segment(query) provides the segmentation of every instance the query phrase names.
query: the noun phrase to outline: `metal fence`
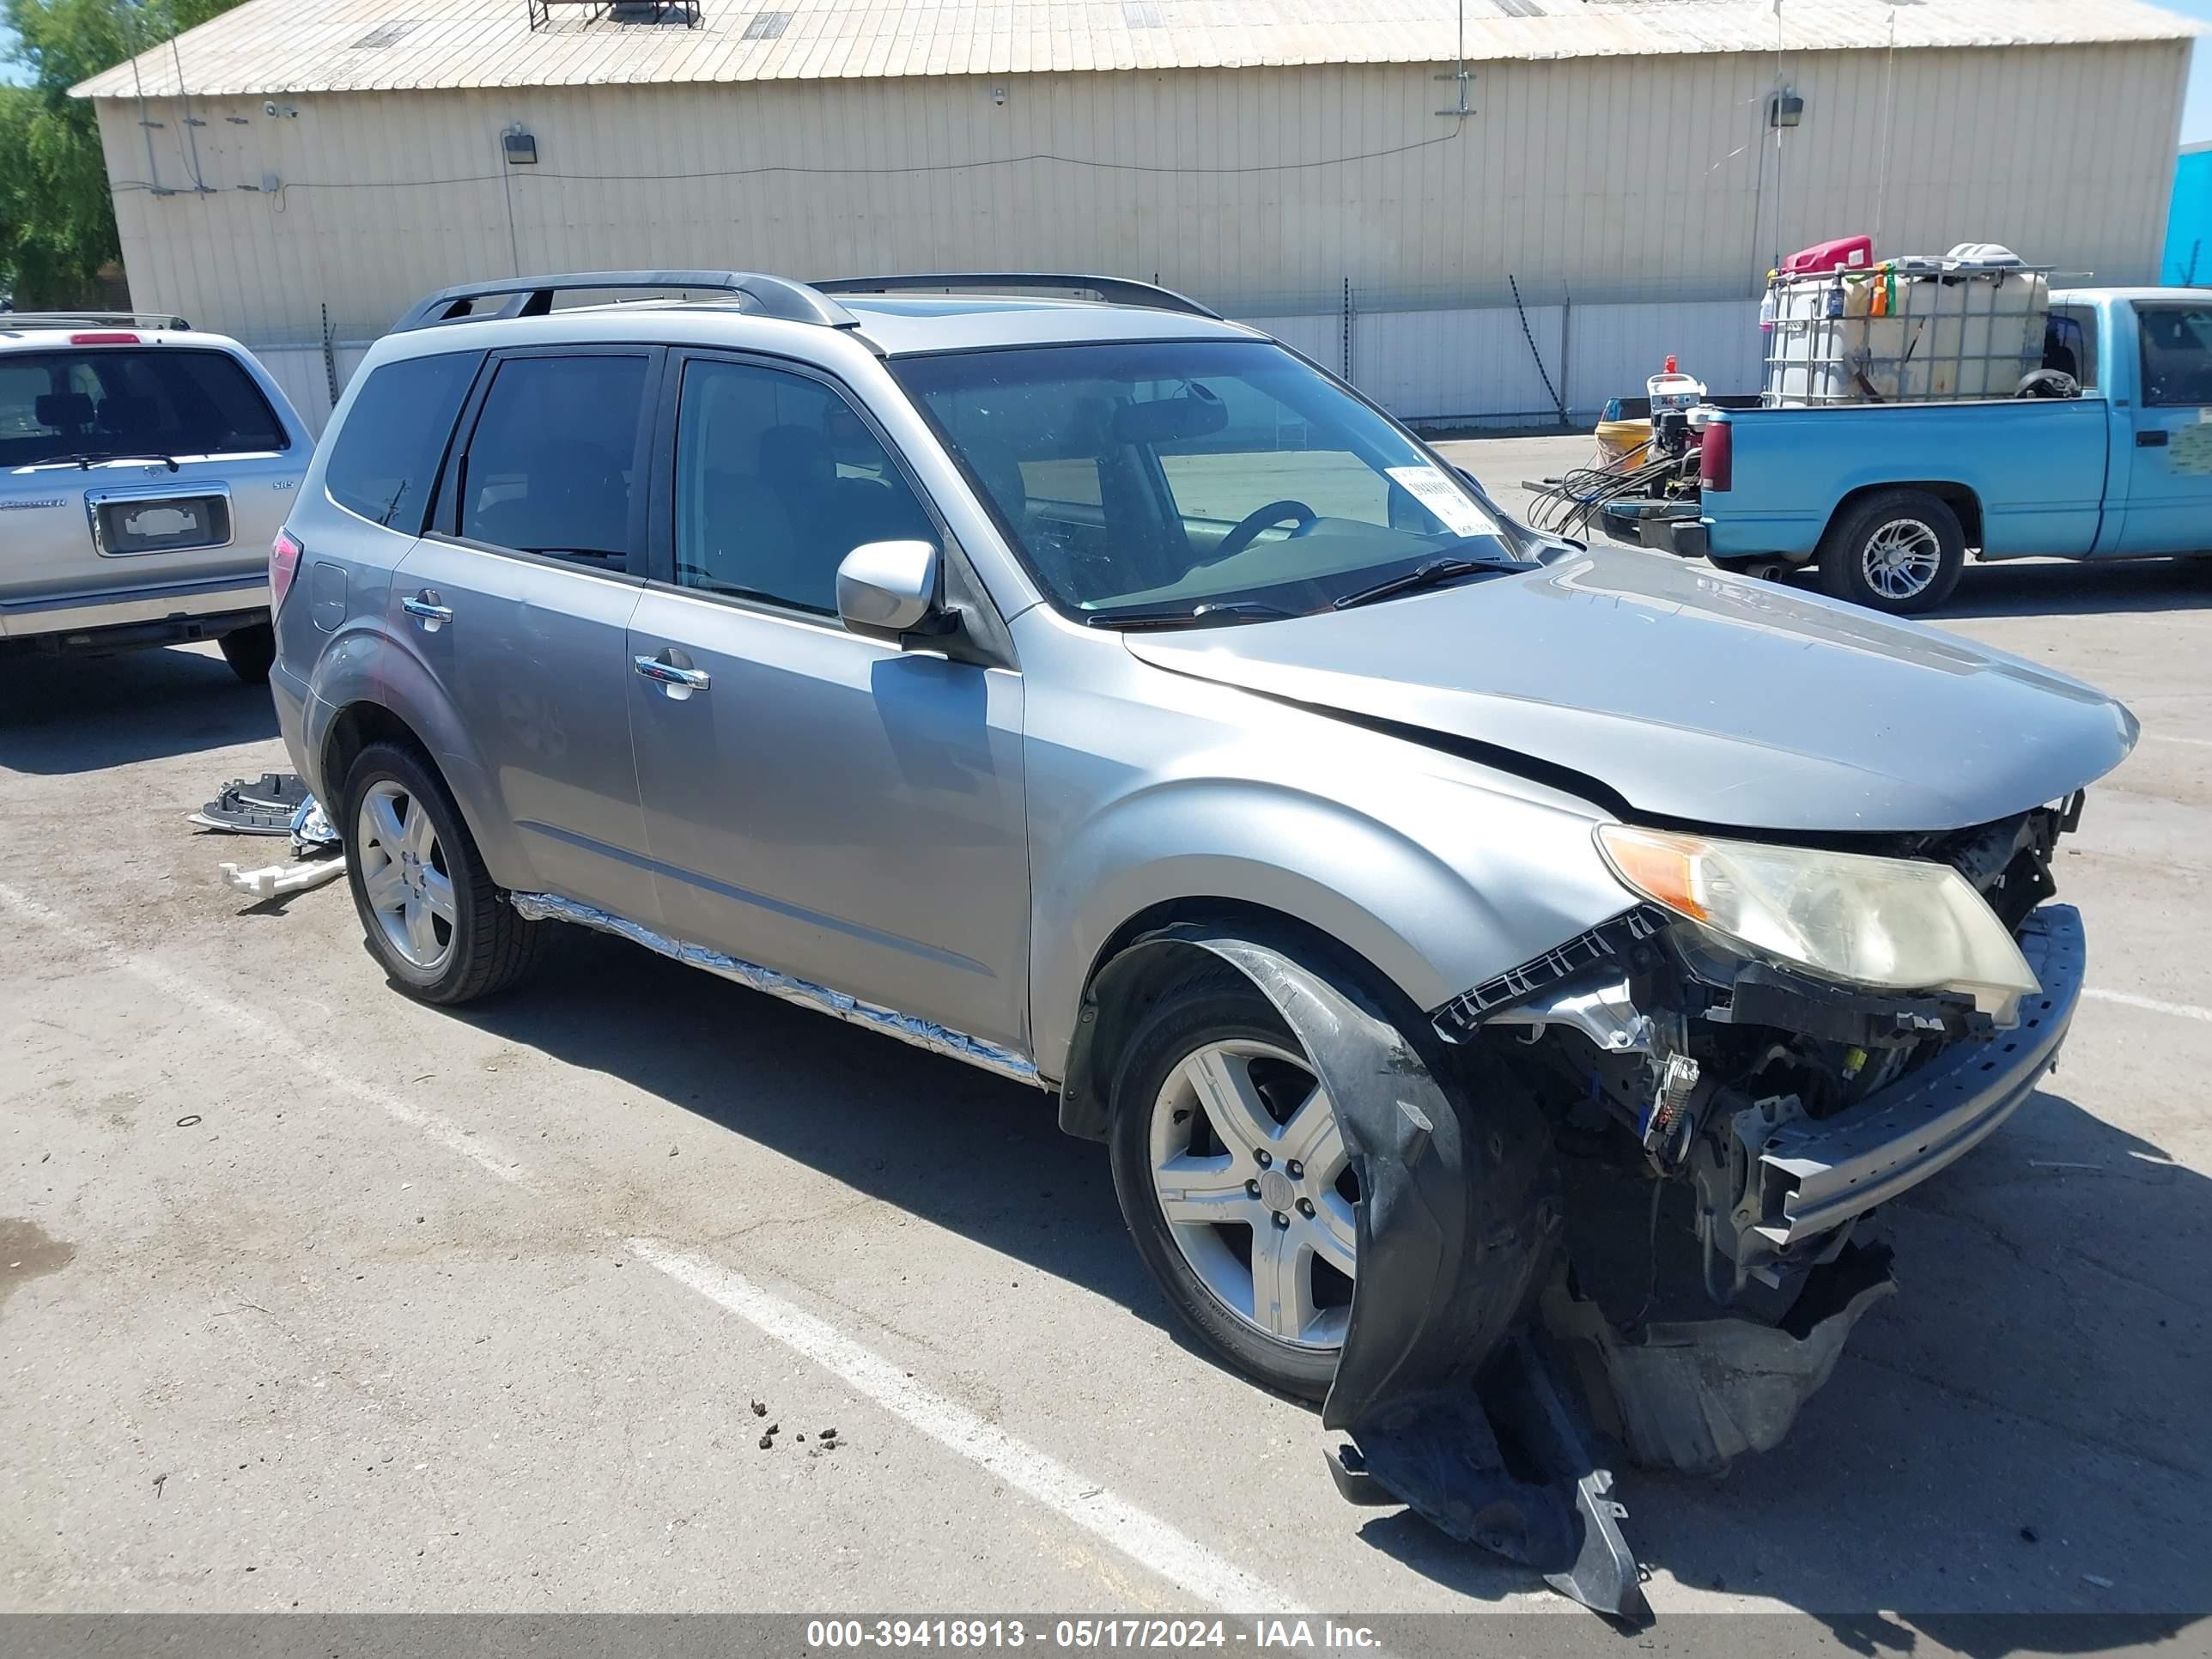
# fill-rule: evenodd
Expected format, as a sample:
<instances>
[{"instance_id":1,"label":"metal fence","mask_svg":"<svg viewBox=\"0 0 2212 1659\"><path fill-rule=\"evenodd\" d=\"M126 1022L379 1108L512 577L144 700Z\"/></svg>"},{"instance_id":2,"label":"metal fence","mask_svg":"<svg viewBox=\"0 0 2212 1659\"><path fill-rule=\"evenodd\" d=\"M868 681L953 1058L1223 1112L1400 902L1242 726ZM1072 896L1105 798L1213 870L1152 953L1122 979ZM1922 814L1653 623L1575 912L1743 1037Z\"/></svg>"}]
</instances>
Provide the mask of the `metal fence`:
<instances>
[{"instance_id":1,"label":"metal fence","mask_svg":"<svg viewBox=\"0 0 2212 1659\"><path fill-rule=\"evenodd\" d=\"M1652 289L1645 298L1629 287L1587 301L1550 285L1437 293L1360 289L1346 283L1334 295L1262 295L1210 301L1226 313L1259 327L1349 380L1402 419L1432 426L1509 428L1589 425L1611 397L1638 397L1670 355L1717 395L1753 395L1760 389L1763 350L1756 297ZM319 338L234 327L286 391L312 429L319 434L337 397L384 325L333 322Z\"/></svg>"}]
</instances>

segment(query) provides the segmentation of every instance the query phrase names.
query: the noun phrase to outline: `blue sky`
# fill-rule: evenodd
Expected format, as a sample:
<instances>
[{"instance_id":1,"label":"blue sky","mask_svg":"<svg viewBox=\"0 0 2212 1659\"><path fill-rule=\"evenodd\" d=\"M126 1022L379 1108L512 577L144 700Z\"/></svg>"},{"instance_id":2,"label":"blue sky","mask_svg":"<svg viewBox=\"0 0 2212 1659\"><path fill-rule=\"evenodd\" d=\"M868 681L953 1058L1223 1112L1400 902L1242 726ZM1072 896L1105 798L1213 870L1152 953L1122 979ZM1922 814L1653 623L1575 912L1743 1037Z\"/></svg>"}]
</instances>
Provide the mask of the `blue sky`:
<instances>
[{"instance_id":1,"label":"blue sky","mask_svg":"<svg viewBox=\"0 0 2212 1659\"><path fill-rule=\"evenodd\" d=\"M2206 39L2196 51L2180 140L2184 144L2212 141L2212 39ZM2159 0L2166 9L2212 25L2212 0ZM21 79L18 71L0 64L0 82ZM12 33L0 27L0 56L12 45Z\"/></svg>"},{"instance_id":2,"label":"blue sky","mask_svg":"<svg viewBox=\"0 0 2212 1659\"><path fill-rule=\"evenodd\" d=\"M2199 40L2195 51L2181 137L2184 144L2212 141L2212 36ZM2212 24L2212 0L2161 0L2165 9Z\"/></svg>"}]
</instances>

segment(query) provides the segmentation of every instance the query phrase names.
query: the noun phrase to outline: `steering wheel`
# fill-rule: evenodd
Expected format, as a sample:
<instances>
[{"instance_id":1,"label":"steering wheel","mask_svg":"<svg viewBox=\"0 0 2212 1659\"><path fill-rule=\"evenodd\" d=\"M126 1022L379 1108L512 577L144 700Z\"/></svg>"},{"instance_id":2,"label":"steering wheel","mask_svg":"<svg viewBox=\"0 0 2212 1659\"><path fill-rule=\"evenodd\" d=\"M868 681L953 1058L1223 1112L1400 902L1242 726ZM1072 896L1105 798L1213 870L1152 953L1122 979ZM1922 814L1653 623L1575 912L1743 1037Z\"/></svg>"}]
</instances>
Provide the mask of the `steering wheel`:
<instances>
[{"instance_id":1,"label":"steering wheel","mask_svg":"<svg viewBox=\"0 0 2212 1659\"><path fill-rule=\"evenodd\" d=\"M1291 522L1299 531L1316 521L1319 515L1310 506L1296 501L1282 500L1263 506L1244 517L1222 538L1205 562L1210 564L1221 562L1244 550L1262 531L1285 522Z\"/></svg>"}]
</instances>

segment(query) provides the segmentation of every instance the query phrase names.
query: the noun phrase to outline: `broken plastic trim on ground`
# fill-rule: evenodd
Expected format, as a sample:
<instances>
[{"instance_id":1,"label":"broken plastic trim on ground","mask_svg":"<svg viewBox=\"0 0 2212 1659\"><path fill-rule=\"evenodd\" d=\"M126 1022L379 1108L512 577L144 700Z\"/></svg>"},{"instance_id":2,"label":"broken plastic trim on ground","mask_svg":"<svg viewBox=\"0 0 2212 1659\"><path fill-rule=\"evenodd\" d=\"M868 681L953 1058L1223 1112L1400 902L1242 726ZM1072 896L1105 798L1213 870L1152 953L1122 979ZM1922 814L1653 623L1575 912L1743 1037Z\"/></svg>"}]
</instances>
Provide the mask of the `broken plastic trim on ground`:
<instances>
[{"instance_id":1,"label":"broken plastic trim on ground","mask_svg":"<svg viewBox=\"0 0 2212 1659\"><path fill-rule=\"evenodd\" d=\"M227 887L259 901L307 890L334 880L346 867L341 840L326 814L299 775L270 773L255 781L231 780L188 822L220 833L263 836L289 836L295 862L246 870L228 860L220 866Z\"/></svg>"}]
</instances>

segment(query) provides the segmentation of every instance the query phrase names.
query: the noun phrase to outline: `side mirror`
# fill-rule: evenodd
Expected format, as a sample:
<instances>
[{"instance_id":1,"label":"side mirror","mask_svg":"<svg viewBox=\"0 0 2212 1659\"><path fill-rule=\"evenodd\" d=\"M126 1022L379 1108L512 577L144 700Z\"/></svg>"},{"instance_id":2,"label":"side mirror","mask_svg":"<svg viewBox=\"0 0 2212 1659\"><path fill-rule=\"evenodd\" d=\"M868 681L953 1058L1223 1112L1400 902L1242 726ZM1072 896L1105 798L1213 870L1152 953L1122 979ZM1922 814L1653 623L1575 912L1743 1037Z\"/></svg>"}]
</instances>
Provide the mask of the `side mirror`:
<instances>
[{"instance_id":1,"label":"side mirror","mask_svg":"<svg viewBox=\"0 0 2212 1659\"><path fill-rule=\"evenodd\" d=\"M836 580L836 605L844 627L856 634L896 642L902 635L922 630L938 611L940 566L939 551L932 543L921 540L887 540L862 544L848 554L839 566Z\"/></svg>"}]
</instances>

